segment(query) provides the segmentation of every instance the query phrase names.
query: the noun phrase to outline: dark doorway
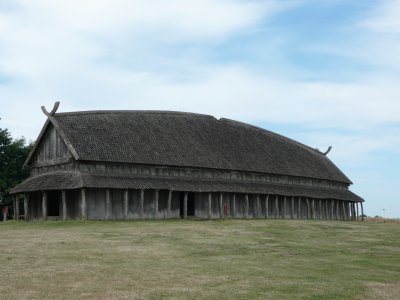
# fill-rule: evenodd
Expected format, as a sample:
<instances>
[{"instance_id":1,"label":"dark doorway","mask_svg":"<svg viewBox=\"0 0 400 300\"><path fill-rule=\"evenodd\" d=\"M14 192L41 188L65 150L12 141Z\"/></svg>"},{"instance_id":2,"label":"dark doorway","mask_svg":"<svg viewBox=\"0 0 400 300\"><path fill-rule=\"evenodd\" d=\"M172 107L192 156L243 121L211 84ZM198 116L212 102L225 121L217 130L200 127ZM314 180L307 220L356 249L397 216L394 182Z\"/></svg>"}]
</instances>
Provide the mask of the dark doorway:
<instances>
[{"instance_id":1,"label":"dark doorway","mask_svg":"<svg viewBox=\"0 0 400 300\"><path fill-rule=\"evenodd\" d=\"M60 206L61 192L59 191L49 191L48 194L47 204L48 214L49 217L59 217L60 213Z\"/></svg>"},{"instance_id":2,"label":"dark doorway","mask_svg":"<svg viewBox=\"0 0 400 300\"><path fill-rule=\"evenodd\" d=\"M190 217L194 217L195 215L195 200L194 193L188 192L187 205L187 216ZM180 217L183 218L184 216L184 202L185 192L180 192L179 194L180 212Z\"/></svg>"}]
</instances>

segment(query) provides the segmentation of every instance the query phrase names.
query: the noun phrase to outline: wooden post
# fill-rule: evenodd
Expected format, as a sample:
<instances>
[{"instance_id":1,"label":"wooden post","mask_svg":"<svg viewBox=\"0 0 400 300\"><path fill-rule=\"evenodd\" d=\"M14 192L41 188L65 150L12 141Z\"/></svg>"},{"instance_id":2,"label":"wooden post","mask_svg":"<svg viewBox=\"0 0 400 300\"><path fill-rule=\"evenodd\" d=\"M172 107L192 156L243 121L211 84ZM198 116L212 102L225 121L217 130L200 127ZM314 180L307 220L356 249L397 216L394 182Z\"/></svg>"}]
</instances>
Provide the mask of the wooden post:
<instances>
[{"instance_id":1,"label":"wooden post","mask_svg":"<svg viewBox=\"0 0 400 300\"><path fill-rule=\"evenodd\" d=\"M185 192L184 195L184 207L183 218L186 219L187 217L187 206L188 196L188 192Z\"/></svg>"},{"instance_id":2,"label":"wooden post","mask_svg":"<svg viewBox=\"0 0 400 300\"><path fill-rule=\"evenodd\" d=\"M361 221L364 221L364 215L363 206L363 202L360 202L361 208Z\"/></svg>"},{"instance_id":3,"label":"wooden post","mask_svg":"<svg viewBox=\"0 0 400 300\"><path fill-rule=\"evenodd\" d=\"M26 193L24 195L24 217L25 221L28 221L29 217L28 207L29 195L30 194Z\"/></svg>"},{"instance_id":4,"label":"wooden post","mask_svg":"<svg viewBox=\"0 0 400 300\"><path fill-rule=\"evenodd\" d=\"M347 217L346 216L346 207L344 201L342 201L342 205L343 217L343 221L346 221Z\"/></svg>"},{"instance_id":5,"label":"wooden post","mask_svg":"<svg viewBox=\"0 0 400 300\"><path fill-rule=\"evenodd\" d=\"M249 206L249 198L248 194L245 194L245 218L248 218Z\"/></svg>"},{"instance_id":6,"label":"wooden post","mask_svg":"<svg viewBox=\"0 0 400 300\"><path fill-rule=\"evenodd\" d=\"M81 218L82 220L86 220L87 217L86 212L87 211L86 208L86 195L85 188L82 188L81 191Z\"/></svg>"},{"instance_id":7,"label":"wooden post","mask_svg":"<svg viewBox=\"0 0 400 300\"><path fill-rule=\"evenodd\" d=\"M333 220L334 218L334 200L332 199L329 201L331 202L330 215L330 220Z\"/></svg>"},{"instance_id":8,"label":"wooden post","mask_svg":"<svg viewBox=\"0 0 400 300\"><path fill-rule=\"evenodd\" d=\"M358 202L355 203L356 207L356 219L358 222L359 218L359 207Z\"/></svg>"},{"instance_id":9,"label":"wooden post","mask_svg":"<svg viewBox=\"0 0 400 300\"><path fill-rule=\"evenodd\" d=\"M43 191L42 194L42 218L43 220L47 220L47 191Z\"/></svg>"},{"instance_id":10,"label":"wooden post","mask_svg":"<svg viewBox=\"0 0 400 300\"><path fill-rule=\"evenodd\" d=\"M144 189L141 189L140 192L140 217L142 221L144 218Z\"/></svg>"},{"instance_id":11,"label":"wooden post","mask_svg":"<svg viewBox=\"0 0 400 300\"><path fill-rule=\"evenodd\" d=\"M335 208L336 206L335 211L335 220L338 220L339 218L339 201L337 200L335 200Z\"/></svg>"},{"instance_id":12,"label":"wooden post","mask_svg":"<svg viewBox=\"0 0 400 300\"><path fill-rule=\"evenodd\" d=\"M260 196L258 193L256 197L257 205L257 211L256 216L258 219L261 215L260 209L261 210Z\"/></svg>"},{"instance_id":13,"label":"wooden post","mask_svg":"<svg viewBox=\"0 0 400 300\"><path fill-rule=\"evenodd\" d=\"M232 207L233 213L232 211L233 216L231 217L235 218L236 216L236 195L237 194L233 193L233 200Z\"/></svg>"},{"instance_id":14,"label":"wooden post","mask_svg":"<svg viewBox=\"0 0 400 300\"><path fill-rule=\"evenodd\" d=\"M66 192L65 190L61 190L61 194L62 210L62 220L66 220L67 218L67 211L66 196Z\"/></svg>"},{"instance_id":15,"label":"wooden post","mask_svg":"<svg viewBox=\"0 0 400 300\"><path fill-rule=\"evenodd\" d=\"M284 197L283 208L283 212L282 216L284 220L286 217L286 210L287 204L286 206L287 199L285 195Z\"/></svg>"},{"instance_id":16,"label":"wooden post","mask_svg":"<svg viewBox=\"0 0 400 300\"><path fill-rule=\"evenodd\" d=\"M291 219L295 218L294 217L295 206L294 202L294 198L292 195L291 202Z\"/></svg>"},{"instance_id":17,"label":"wooden post","mask_svg":"<svg viewBox=\"0 0 400 300\"><path fill-rule=\"evenodd\" d=\"M311 216L310 211L311 208L310 207L309 198L306 198L307 212L307 217L306 215L307 219L310 219L310 214Z\"/></svg>"},{"instance_id":18,"label":"wooden post","mask_svg":"<svg viewBox=\"0 0 400 300\"><path fill-rule=\"evenodd\" d=\"M315 201L316 200L312 199L312 219L316 219L315 208Z\"/></svg>"},{"instance_id":19,"label":"wooden post","mask_svg":"<svg viewBox=\"0 0 400 300\"><path fill-rule=\"evenodd\" d=\"M17 193L15 203L16 203L15 206L15 219L18 220L20 219L19 204L19 196Z\"/></svg>"},{"instance_id":20,"label":"wooden post","mask_svg":"<svg viewBox=\"0 0 400 300\"><path fill-rule=\"evenodd\" d=\"M211 219L212 213L212 194L210 191L208 194L208 219Z\"/></svg>"},{"instance_id":21,"label":"wooden post","mask_svg":"<svg viewBox=\"0 0 400 300\"><path fill-rule=\"evenodd\" d=\"M269 207L268 203L269 205L269 194L267 194L265 198L265 218L269 218L268 205Z\"/></svg>"},{"instance_id":22,"label":"wooden post","mask_svg":"<svg viewBox=\"0 0 400 300\"><path fill-rule=\"evenodd\" d=\"M108 189L106 189L106 197L105 202L106 200L105 207L105 219L108 220L110 219L111 207L111 199L110 190Z\"/></svg>"},{"instance_id":23,"label":"wooden post","mask_svg":"<svg viewBox=\"0 0 400 300\"><path fill-rule=\"evenodd\" d=\"M171 209L172 195L173 191L171 190L169 190L168 198L167 209L167 213L169 219L171 216Z\"/></svg>"},{"instance_id":24,"label":"wooden post","mask_svg":"<svg viewBox=\"0 0 400 300\"><path fill-rule=\"evenodd\" d=\"M16 205L16 195L15 195L12 197L13 201L13 219L16 220L17 220Z\"/></svg>"},{"instance_id":25,"label":"wooden post","mask_svg":"<svg viewBox=\"0 0 400 300\"><path fill-rule=\"evenodd\" d=\"M223 216L223 193L221 192L219 196L219 206L220 218L223 218L224 214Z\"/></svg>"},{"instance_id":26,"label":"wooden post","mask_svg":"<svg viewBox=\"0 0 400 300\"><path fill-rule=\"evenodd\" d=\"M329 214L328 203L328 199L324 199L325 205L325 219L328 220L329 218Z\"/></svg>"},{"instance_id":27,"label":"wooden post","mask_svg":"<svg viewBox=\"0 0 400 300\"><path fill-rule=\"evenodd\" d=\"M159 202L159 191L157 188L155 191L155 205L154 218L157 219L158 219L158 214L159 208L158 210Z\"/></svg>"},{"instance_id":28,"label":"wooden post","mask_svg":"<svg viewBox=\"0 0 400 300\"><path fill-rule=\"evenodd\" d=\"M128 211L129 195L129 191L127 188L125 191L124 189L123 206L123 216L126 221L128 218Z\"/></svg>"},{"instance_id":29,"label":"wooden post","mask_svg":"<svg viewBox=\"0 0 400 300\"><path fill-rule=\"evenodd\" d=\"M298 206L297 215L297 219L302 219L302 207L301 202L301 198L299 195L298 200Z\"/></svg>"},{"instance_id":30,"label":"wooden post","mask_svg":"<svg viewBox=\"0 0 400 300\"><path fill-rule=\"evenodd\" d=\"M278 197L280 196L276 195L275 201L275 205L274 212L275 220L278 216L279 212L279 208Z\"/></svg>"}]
</instances>

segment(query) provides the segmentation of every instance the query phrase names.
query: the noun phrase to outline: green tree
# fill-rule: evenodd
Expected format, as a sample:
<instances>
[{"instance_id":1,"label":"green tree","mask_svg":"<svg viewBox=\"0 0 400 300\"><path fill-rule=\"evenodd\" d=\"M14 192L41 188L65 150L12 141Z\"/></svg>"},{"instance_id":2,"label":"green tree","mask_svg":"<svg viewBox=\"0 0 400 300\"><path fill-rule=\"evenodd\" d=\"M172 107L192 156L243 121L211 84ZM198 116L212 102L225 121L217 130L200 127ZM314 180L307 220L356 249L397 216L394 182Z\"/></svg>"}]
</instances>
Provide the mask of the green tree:
<instances>
[{"instance_id":1,"label":"green tree","mask_svg":"<svg viewBox=\"0 0 400 300\"><path fill-rule=\"evenodd\" d=\"M15 139L12 138L10 132L6 129L0 129L0 208L4 206L12 204L12 199L9 193L11 189L29 176L29 170L23 168L23 164L32 148L34 144L27 144L25 138Z\"/></svg>"}]
</instances>

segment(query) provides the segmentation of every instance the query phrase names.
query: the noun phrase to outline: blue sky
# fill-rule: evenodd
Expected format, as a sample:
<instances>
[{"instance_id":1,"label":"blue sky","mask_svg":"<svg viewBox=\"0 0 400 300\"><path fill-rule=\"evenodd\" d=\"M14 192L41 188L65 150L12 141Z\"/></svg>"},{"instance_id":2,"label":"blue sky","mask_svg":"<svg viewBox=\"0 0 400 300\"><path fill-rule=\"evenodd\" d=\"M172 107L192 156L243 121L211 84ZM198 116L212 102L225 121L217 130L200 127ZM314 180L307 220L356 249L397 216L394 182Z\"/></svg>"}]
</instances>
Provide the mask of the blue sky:
<instances>
[{"instance_id":1,"label":"blue sky","mask_svg":"<svg viewBox=\"0 0 400 300\"><path fill-rule=\"evenodd\" d=\"M156 109L189 111L236 119L266 128L321 149L334 146L329 156L353 181L352 190L366 199L366 214L381 215L384 208L388 217L400 217L399 180L400 158L400 0L370 0L356 1L334 0L321 1L311 0L191 0L131 0L98 1L0 0L0 127L9 128L15 138L22 136L34 140L46 118L39 109L44 103L50 110L54 101L61 100L60 111L104 109Z\"/></svg>"}]
</instances>

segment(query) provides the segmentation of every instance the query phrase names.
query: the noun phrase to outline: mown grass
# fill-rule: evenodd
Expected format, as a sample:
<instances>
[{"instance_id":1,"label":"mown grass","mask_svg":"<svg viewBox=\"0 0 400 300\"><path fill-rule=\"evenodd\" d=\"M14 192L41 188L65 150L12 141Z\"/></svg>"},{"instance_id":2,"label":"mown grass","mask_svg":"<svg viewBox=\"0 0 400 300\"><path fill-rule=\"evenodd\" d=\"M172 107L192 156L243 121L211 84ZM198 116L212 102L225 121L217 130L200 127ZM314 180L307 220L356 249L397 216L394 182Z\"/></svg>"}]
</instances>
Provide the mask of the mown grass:
<instances>
[{"instance_id":1,"label":"mown grass","mask_svg":"<svg viewBox=\"0 0 400 300\"><path fill-rule=\"evenodd\" d=\"M206 222L174 220L171 221L117 222L10 222L0 224L0 266L1 274L0 295L13 299L136 299L347 299L396 299L400 293L400 226L396 224L350 222L278 220L227 220Z\"/></svg>"}]
</instances>

